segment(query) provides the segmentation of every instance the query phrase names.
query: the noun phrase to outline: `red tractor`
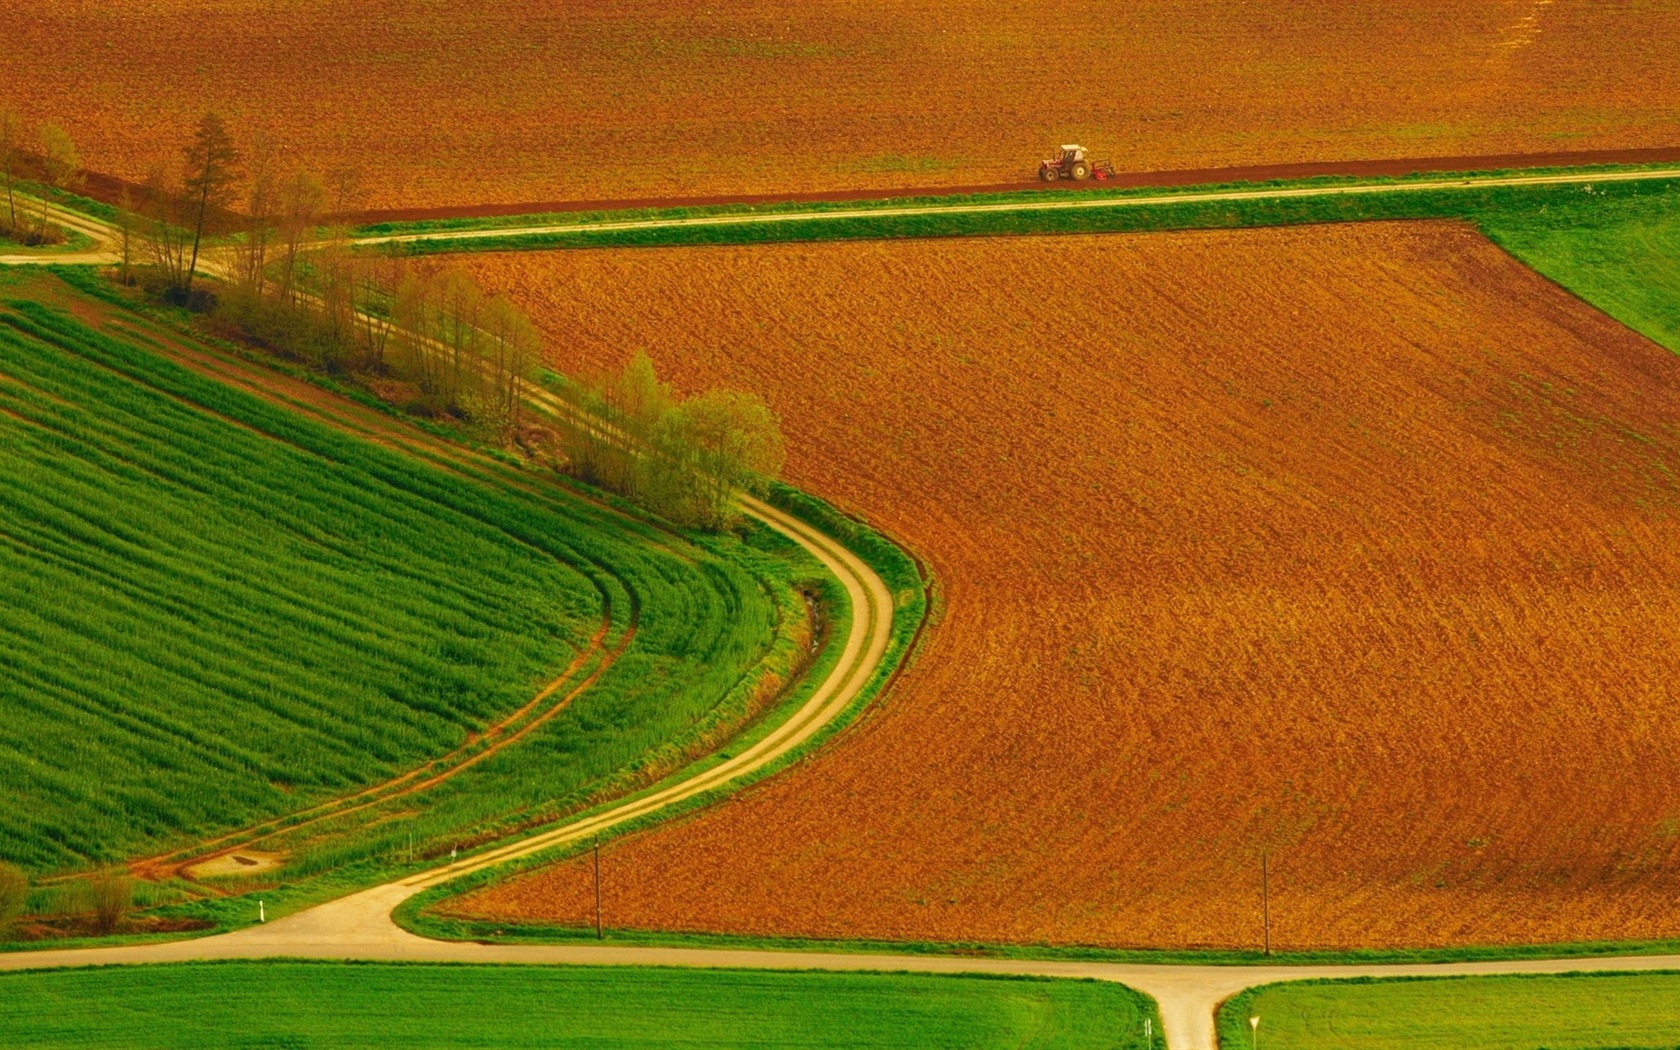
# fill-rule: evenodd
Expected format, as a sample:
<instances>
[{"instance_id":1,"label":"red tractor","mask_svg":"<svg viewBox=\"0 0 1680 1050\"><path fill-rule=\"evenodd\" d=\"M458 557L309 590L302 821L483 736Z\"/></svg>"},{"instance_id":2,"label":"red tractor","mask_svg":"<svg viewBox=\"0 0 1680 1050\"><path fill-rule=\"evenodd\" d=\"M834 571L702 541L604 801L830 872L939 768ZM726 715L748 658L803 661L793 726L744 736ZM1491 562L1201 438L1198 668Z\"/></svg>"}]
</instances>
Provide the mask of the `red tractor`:
<instances>
[{"instance_id":1,"label":"red tractor","mask_svg":"<svg viewBox=\"0 0 1680 1050\"><path fill-rule=\"evenodd\" d=\"M1039 170L1039 178L1043 181L1049 183L1064 179L1083 181L1090 177L1103 182L1114 177L1115 171L1111 162L1107 161L1090 162L1087 158L1087 151L1081 145L1063 145L1057 150L1054 158L1042 161Z\"/></svg>"}]
</instances>

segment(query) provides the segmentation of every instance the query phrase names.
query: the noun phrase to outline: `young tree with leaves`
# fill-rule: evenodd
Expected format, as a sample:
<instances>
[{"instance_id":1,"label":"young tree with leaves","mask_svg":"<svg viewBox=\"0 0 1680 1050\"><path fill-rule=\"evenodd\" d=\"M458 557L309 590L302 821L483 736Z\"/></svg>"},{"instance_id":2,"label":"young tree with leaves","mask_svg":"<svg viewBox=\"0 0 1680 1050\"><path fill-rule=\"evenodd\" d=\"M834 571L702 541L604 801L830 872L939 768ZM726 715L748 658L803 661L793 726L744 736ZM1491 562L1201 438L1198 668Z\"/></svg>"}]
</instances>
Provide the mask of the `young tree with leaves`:
<instances>
[{"instance_id":1,"label":"young tree with leaves","mask_svg":"<svg viewBox=\"0 0 1680 1050\"><path fill-rule=\"evenodd\" d=\"M41 156L46 183L55 189L67 191L79 188L82 180L82 161L68 133L55 123L42 126L40 134ZM42 200L39 224L39 236L42 242L48 241L48 203Z\"/></svg>"},{"instance_id":2,"label":"young tree with leaves","mask_svg":"<svg viewBox=\"0 0 1680 1050\"><path fill-rule=\"evenodd\" d=\"M22 120L15 111L0 108L0 177L4 182L6 192L8 216L6 228L7 232L16 231L17 225L15 194L15 184L19 176L23 135Z\"/></svg>"},{"instance_id":3,"label":"young tree with leaves","mask_svg":"<svg viewBox=\"0 0 1680 1050\"><path fill-rule=\"evenodd\" d=\"M766 478L774 477L781 470L786 453L777 418L759 396L747 392L715 389L683 403L687 439L691 444L695 470L702 485L702 498L698 510L701 523L716 528L726 524L732 515L732 500L737 490L757 491Z\"/></svg>"}]
</instances>

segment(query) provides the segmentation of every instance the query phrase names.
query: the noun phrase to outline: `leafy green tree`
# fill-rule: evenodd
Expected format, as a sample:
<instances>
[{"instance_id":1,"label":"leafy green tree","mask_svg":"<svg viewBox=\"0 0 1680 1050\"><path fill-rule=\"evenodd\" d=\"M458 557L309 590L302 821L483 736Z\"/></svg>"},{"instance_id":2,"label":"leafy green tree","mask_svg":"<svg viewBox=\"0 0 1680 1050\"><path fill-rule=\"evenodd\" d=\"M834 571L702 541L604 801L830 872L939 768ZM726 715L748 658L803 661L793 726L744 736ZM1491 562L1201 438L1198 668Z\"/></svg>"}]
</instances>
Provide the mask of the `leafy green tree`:
<instances>
[{"instance_id":1,"label":"leafy green tree","mask_svg":"<svg viewBox=\"0 0 1680 1050\"><path fill-rule=\"evenodd\" d=\"M713 390L695 397L683 405L693 462L700 485L699 523L715 528L724 526L732 516L733 497L737 491L761 491L765 482L779 473L785 458L785 447L776 416L757 394L731 390Z\"/></svg>"}]
</instances>

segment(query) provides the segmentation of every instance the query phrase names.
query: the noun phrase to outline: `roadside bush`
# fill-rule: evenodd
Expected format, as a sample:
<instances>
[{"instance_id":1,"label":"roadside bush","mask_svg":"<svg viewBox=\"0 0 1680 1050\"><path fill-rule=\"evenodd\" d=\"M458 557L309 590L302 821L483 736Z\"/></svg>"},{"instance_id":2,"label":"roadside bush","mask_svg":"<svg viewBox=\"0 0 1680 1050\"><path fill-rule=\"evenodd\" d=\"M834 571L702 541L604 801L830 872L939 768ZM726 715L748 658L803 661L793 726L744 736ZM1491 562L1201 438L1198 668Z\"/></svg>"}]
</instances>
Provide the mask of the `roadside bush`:
<instances>
[{"instance_id":1,"label":"roadside bush","mask_svg":"<svg viewBox=\"0 0 1680 1050\"><path fill-rule=\"evenodd\" d=\"M129 912L133 901L133 885L131 879L115 871L106 870L97 874L88 881L88 895L97 931L102 935L114 932Z\"/></svg>"},{"instance_id":2,"label":"roadside bush","mask_svg":"<svg viewBox=\"0 0 1680 1050\"><path fill-rule=\"evenodd\" d=\"M12 864L0 863L0 931L6 930L15 919L22 914L28 894L29 886L29 879L22 870Z\"/></svg>"}]
</instances>

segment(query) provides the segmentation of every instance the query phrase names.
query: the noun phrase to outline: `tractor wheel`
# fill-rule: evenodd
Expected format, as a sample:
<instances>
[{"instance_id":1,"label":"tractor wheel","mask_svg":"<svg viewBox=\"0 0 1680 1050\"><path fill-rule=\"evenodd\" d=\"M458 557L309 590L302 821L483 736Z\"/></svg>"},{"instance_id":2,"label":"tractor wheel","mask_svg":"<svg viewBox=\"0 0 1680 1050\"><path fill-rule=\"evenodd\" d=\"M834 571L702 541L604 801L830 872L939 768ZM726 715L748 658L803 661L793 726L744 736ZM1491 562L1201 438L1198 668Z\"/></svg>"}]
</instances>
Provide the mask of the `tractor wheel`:
<instances>
[{"instance_id":1,"label":"tractor wheel","mask_svg":"<svg viewBox=\"0 0 1680 1050\"><path fill-rule=\"evenodd\" d=\"M1052 183L1058 180L1059 174L1058 169L1053 166L1043 166L1040 171L1040 176L1041 180L1047 183Z\"/></svg>"},{"instance_id":2,"label":"tractor wheel","mask_svg":"<svg viewBox=\"0 0 1680 1050\"><path fill-rule=\"evenodd\" d=\"M1082 181L1089 177L1090 171L1088 165L1083 162L1078 162L1073 165L1070 173L1072 178L1077 181Z\"/></svg>"}]
</instances>

